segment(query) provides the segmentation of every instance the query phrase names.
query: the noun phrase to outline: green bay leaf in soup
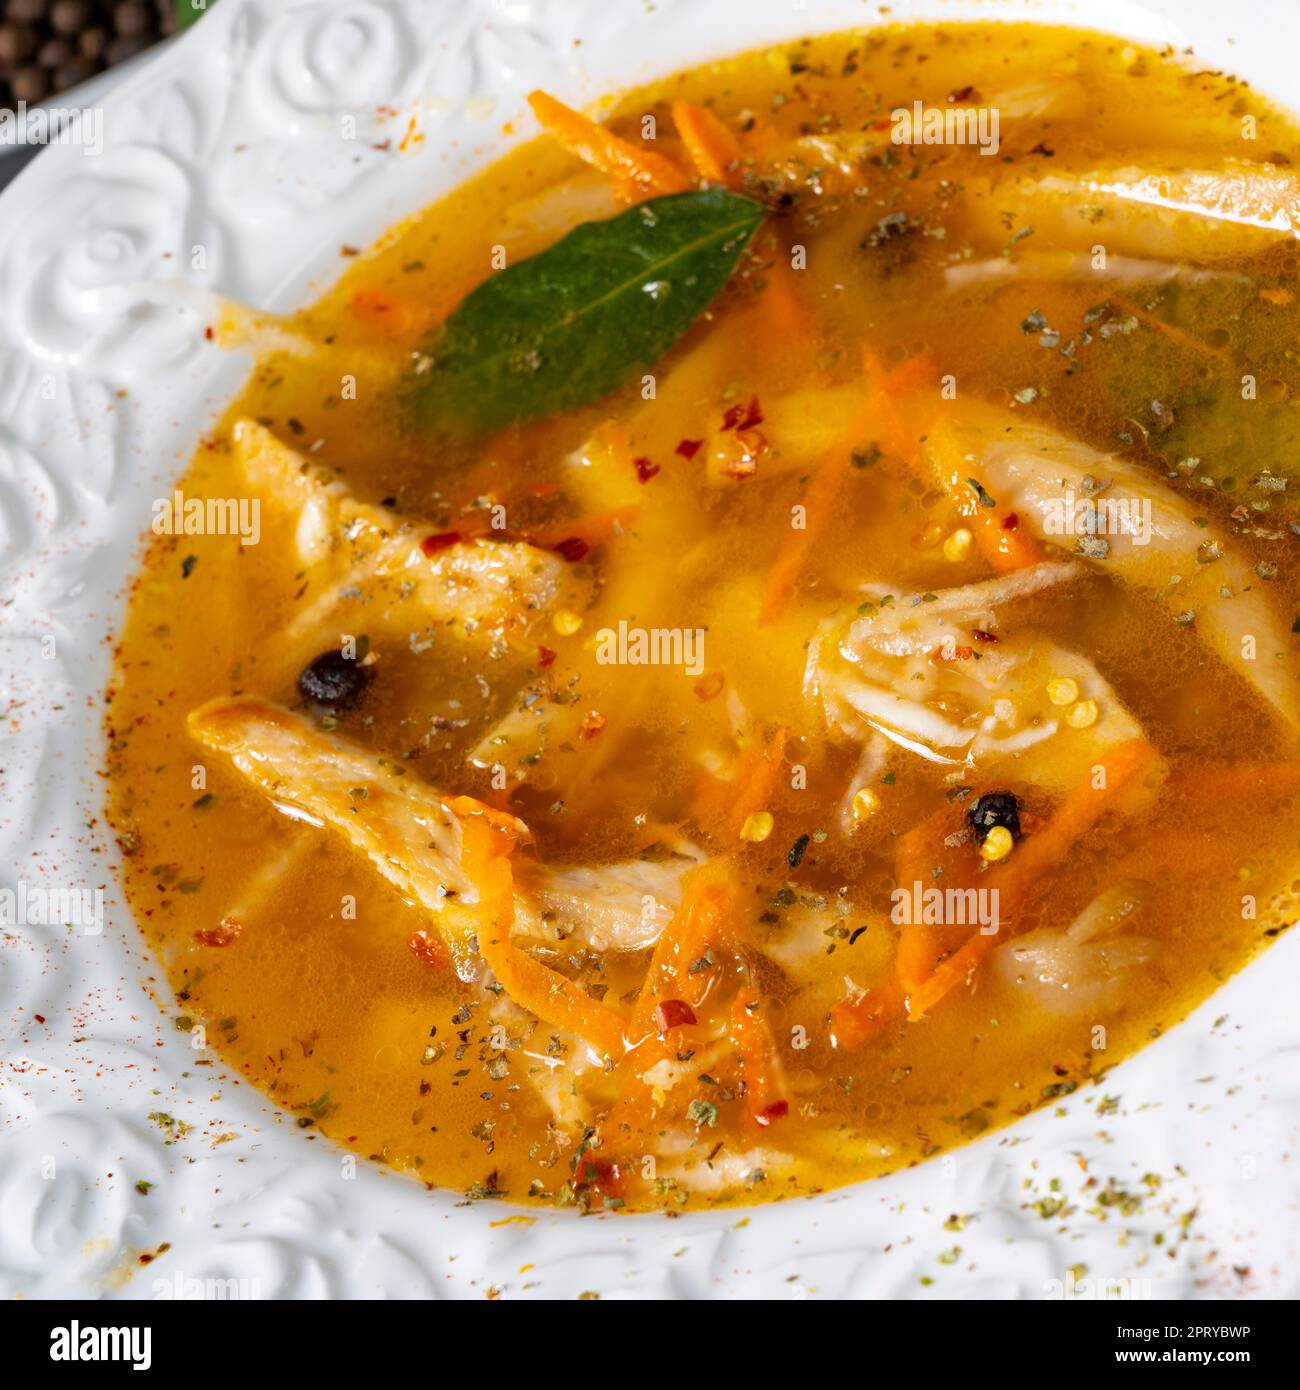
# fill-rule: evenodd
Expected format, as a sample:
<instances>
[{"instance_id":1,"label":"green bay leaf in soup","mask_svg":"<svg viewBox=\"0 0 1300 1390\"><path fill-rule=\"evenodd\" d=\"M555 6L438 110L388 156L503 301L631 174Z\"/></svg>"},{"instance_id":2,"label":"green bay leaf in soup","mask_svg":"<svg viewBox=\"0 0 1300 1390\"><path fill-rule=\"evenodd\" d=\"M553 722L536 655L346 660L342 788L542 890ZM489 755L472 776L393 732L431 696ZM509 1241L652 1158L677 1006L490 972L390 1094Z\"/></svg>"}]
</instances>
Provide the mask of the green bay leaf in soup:
<instances>
[{"instance_id":1,"label":"green bay leaf in soup","mask_svg":"<svg viewBox=\"0 0 1300 1390\"><path fill-rule=\"evenodd\" d=\"M469 294L431 339L403 385L411 420L419 429L464 435L543 418L596 402L655 361L681 337L727 282L763 217L764 209L755 201L715 188L648 200L607 221L582 224L545 251L500 271Z\"/></svg>"}]
</instances>

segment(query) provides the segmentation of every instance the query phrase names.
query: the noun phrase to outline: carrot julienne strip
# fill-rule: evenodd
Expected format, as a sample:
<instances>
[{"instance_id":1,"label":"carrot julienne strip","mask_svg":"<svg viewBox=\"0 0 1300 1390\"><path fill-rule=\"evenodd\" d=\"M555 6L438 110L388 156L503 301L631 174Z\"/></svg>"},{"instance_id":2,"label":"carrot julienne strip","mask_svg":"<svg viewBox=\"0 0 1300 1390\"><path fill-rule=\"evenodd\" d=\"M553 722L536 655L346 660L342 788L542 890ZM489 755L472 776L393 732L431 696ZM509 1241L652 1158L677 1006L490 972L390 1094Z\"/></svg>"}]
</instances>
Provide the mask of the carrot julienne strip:
<instances>
[{"instance_id":1,"label":"carrot julienne strip","mask_svg":"<svg viewBox=\"0 0 1300 1390\"><path fill-rule=\"evenodd\" d=\"M952 807L944 806L900 837L895 876L898 886L910 892L914 882L930 882L934 848L951 828ZM896 957L896 968L904 997L920 989L933 970L941 948L934 928L923 922L911 922L903 929L899 938Z\"/></svg>"},{"instance_id":2,"label":"carrot julienne strip","mask_svg":"<svg viewBox=\"0 0 1300 1390\"><path fill-rule=\"evenodd\" d=\"M741 1059L745 1092L744 1096L745 1118L750 1125L767 1126L786 1112L788 1105L783 1097L776 1061L776 1050L770 1027L765 1019L749 1005L755 1002L743 990L733 1001L729 1021L729 1036Z\"/></svg>"},{"instance_id":3,"label":"carrot julienne strip","mask_svg":"<svg viewBox=\"0 0 1300 1390\"><path fill-rule=\"evenodd\" d=\"M713 112L704 107L682 100L675 100L671 108L674 124L701 177L707 181L723 184L734 192L740 187L741 181L739 165L742 155L740 146L734 135Z\"/></svg>"},{"instance_id":4,"label":"carrot julienne strip","mask_svg":"<svg viewBox=\"0 0 1300 1390\"><path fill-rule=\"evenodd\" d=\"M831 1011L832 1030L837 1048L845 1050L856 1048L878 1034L884 1026L902 1013L902 996L897 989L886 986L868 991L854 998L846 998L835 1005Z\"/></svg>"},{"instance_id":5,"label":"carrot julienne strip","mask_svg":"<svg viewBox=\"0 0 1300 1390\"><path fill-rule=\"evenodd\" d=\"M1044 551L1037 541L1019 525L1015 514L1002 507L986 505L983 495L972 486L968 476L976 470L965 458L951 426L941 421L928 432L925 445L940 484L948 494L961 515L970 525L981 554L996 572L1005 573L1028 567L1044 559Z\"/></svg>"},{"instance_id":6,"label":"carrot julienne strip","mask_svg":"<svg viewBox=\"0 0 1300 1390\"><path fill-rule=\"evenodd\" d=\"M720 946L730 933L734 896L732 886L711 867L695 871L687 881L681 903L659 937L626 1033L630 1047L618 1067L624 1090L601 1124L606 1143L622 1143L628 1134L643 1131L652 1117L652 1087L643 1080L645 1073L662 1060L671 1059L685 1043L686 1029L673 1029L670 1035L657 1030L656 1008L661 998L673 997L695 1008L702 1002L712 981L712 971L691 969L713 946Z\"/></svg>"},{"instance_id":7,"label":"carrot julienne strip","mask_svg":"<svg viewBox=\"0 0 1300 1390\"><path fill-rule=\"evenodd\" d=\"M800 529L792 528L771 571L760 607L759 626L767 626L780 615L810 554L816 537L830 514L852 464L855 449L864 442L864 435L872 429L889 452L905 456L915 447L896 400L915 391L914 378L932 369L929 359L918 357L886 374L868 346L863 351L867 387L863 409L852 418L836 446L829 451L813 475L803 499L805 525Z\"/></svg>"},{"instance_id":8,"label":"carrot julienne strip","mask_svg":"<svg viewBox=\"0 0 1300 1390\"><path fill-rule=\"evenodd\" d=\"M772 800L783 763L785 747L788 739L788 730L782 726L773 735L764 750L757 738L751 739L731 784L738 789L722 834L732 843L738 838L745 821L752 813L767 809Z\"/></svg>"},{"instance_id":9,"label":"carrot julienne strip","mask_svg":"<svg viewBox=\"0 0 1300 1390\"><path fill-rule=\"evenodd\" d=\"M569 520L550 523L544 526L523 529L517 533L519 537L542 549L556 548L568 540L580 540L592 549L632 523L640 508L635 505L627 505L599 513L592 513Z\"/></svg>"},{"instance_id":10,"label":"carrot julienne strip","mask_svg":"<svg viewBox=\"0 0 1300 1390\"><path fill-rule=\"evenodd\" d=\"M637 1044L656 1031L655 1008L664 997L679 999L693 1008L701 1002L710 982L709 971L691 969L713 946L719 946L730 931L734 894L729 885L697 870L686 884L681 903L659 937L629 1024L628 1039Z\"/></svg>"},{"instance_id":11,"label":"carrot julienne strip","mask_svg":"<svg viewBox=\"0 0 1300 1390\"><path fill-rule=\"evenodd\" d=\"M687 191L690 184L684 173L668 159L652 151L641 149L617 136L603 126L569 107L543 91L537 90L528 95L529 104L541 125L575 155L611 176L620 197L631 203L650 197Z\"/></svg>"},{"instance_id":12,"label":"carrot julienne strip","mask_svg":"<svg viewBox=\"0 0 1300 1390\"><path fill-rule=\"evenodd\" d=\"M514 916L513 875L510 858L517 844L516 818L468 797L457 797L448 802L462 826L462 867L478 891L479 902L472 906L478 921L477 938L480 954L511 999L546 1023L572 1031L611 1057L623 1056L623 1021L617 1013L595 1000L572 981L510 944L509 933Z\"/></svg>"},{"instance_id":13,"label":"carrot julienne strip","mask_svg":"<svg viewBox=\"0 0 1300 1390\"><path fill-rule=\"evenodd\" d=\"M1157 753L1144 739L1130 739L1105 753L1102 763L1107 772L1105 789L1095 789L1089 784L1074 790L1041 830L1023 840L990 884L1002 894L1002 912L1023 901L1036 881L1065 858L1070 851L1114 803L1121 791L1157 764ZM998 942L998 936L976 933L951 955L937 965L921 984L907 993L906 1006L909 1019L915 1021L936 1004L979 965Z\"/></svg>"},{"instance_id":14,"label":"carrot julienne strip","mask_svg":"<svg viewBox=\"0 0 1300 1390\"><path fill-rule=\"evenodd\" d=\"M812 314L797 288L798 275L791 262L792 250L786 238L774 227L764 241L774 246L769 260L765 248L763 254L768 263L762 274L762 287L755 306L757 327L765 354L790 358L793 362L806 363L811 355L808 348L816 332Z\"/></svg>"},{"instance_id":15,"label":"carrot julienne strip","mask_svg":"<svg viewBox=\"0 0 1300 1390\"><path fill-rule=\"evenodd\" d=\"M812 548L816 536L831 510L846 477L852 456L853 443L845 441L831 450L815 472L803 499L803 529L791 529L771 570L759 611L759 626L767 626L779 617L791 595Z\"/></svg>"},{"instance_id":16,"label":"carrot julienne strip","mask_svg":"<svg viewBox=\"0 0 1300 1390\"><path fill-rule=\"evenodd\" d=\"M869 344L863 344L863 364L877 417L879 441L887 452L910 462L916 457L918 439L924 432L934 413L933 403L925 399L924 388L936 386L939 375L939 364L926 353L905 359L887 371Z\"/></svg>"},{"instance_id":17,"label":"carrot julienne strip","mask_svg":"<svg viewBox=\"0 0 1300 1390\"><path fill-rule=\"evenodd\" d=\"M767 809L774 792L789 732L781 727L765 745L757 736L751 738L738 757L731 778L725 781L703 773L695 794L692 815L703 831L721 841L729 849L734 846L745 820L752 812Z\"/></svg>"}]
</instances>

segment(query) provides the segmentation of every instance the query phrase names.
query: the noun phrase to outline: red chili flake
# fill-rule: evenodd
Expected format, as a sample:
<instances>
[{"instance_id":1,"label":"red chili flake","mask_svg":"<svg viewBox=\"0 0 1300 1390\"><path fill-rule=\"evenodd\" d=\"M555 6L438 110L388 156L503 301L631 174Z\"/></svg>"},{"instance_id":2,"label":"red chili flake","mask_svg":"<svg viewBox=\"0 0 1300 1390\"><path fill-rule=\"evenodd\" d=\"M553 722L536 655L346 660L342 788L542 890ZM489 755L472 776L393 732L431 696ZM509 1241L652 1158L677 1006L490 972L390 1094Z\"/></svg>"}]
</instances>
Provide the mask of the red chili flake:
<instances>
[{"instance_id":1,"label":"red chili flake","mask_svg":"<svg viewBox=\"0 0 1300 1390\"><path fill-rule=\"evenodd\" d=\"M1018 515L1012 511L1004 517L1001 522L1001 529L1012 531L1018 529Z\"/></svg>"},{"instance_id":2,"label":"red chili flake","mask_svg":"<svg viewBox=\"0 0 1300 1390\"><path fill-rule=\"evenodd\" d=\"M205 327L204 332L205 339L210 341L214 339L215 335L214 330L210 325Z\"/></svg>"},{"instance_id":3,"label":"red chili flake","mask_svg":"<svg viewBox=\"0 0 1300 1390\"><path fill-rule=\"evenodd\" d=\"M972 634L977 640L984 643L995 644L999 642L1000 638L995 634L985 630L973 629Z\"/></svg>"},{"instance_id":4,"label":"red chili flake","mask_svg":"<svg viewBox=\"0 0 1300 1390\"><path fill-rule=\"evenodd\" d=\"M579 727L578 733L580 738L589 739L596 736L607 725L607 717L598 711L592 710L587 713Z\"/></svg>"},{"instance_id":5,"label":"red chili flake","mask_svg":"<svg viewBox=\"0 0 1300 1390\"><path fill-rule=\"evenodd\" d=\"M420 544L422 552L427 556L431 556L440 552L459 542L462 538L461 533L456 531L431 534L422 539Z\"/></svg>"},{"instance_id":6,"label":"red chili flake","mask_svg":"<svg viewBox=\"0 0 1300 1390\"><path fill-rule=\"evenodd\" d=\"M634 460L634 464L639 482L643 484L647 482L661 471L660 466L655 464L647 457L639 457Z\"/></svg>"},{"instance_id":7,"label":"red chili flake","mask_svg":"<svg viewBox=\"0 0 1300 1390\"><path fill-rule=\"evenodd\" d=\"M44 1016L39 1014L35 1014L34 1017L37 1022L41 1024L45 1024L46 1020Z\"/></svg>"},{"instance_id":8,"label":"red chili flake","mask_svg":"<svg viewBox=\"0 0 1300 1390\"><path fill-rule=\"evenodd\" d=\"M676 1027L695 1025L697 1021L695 1013L686 1002L678 999L666 999L657 1004L655 1014L659 1031L663 1034Z\"/></svg>"},{"instance_id":9,"label":"red chili flake","mask_svg":"<svg viewBox=\"0 0 1300 1390\"><path fill-rule=\"evenodd\" d=\"M564 539L552 548L569 563L576 563L582 560L589 552L591 548L590 543L580 537L575 536Z\"/></svg>"},{"instance_id":10,"label":"red chili flake","mask_svg":"<svg viewBox=\"0 0 1300 1390\"><path fill-rule=\"evenodd\" d=\"M930 653L930 659L934 661L949 661L970 659L973 654L973 650L970 646L941 644Z\"/></svg>"},{"instance_id":11,"label":"red chili flake","mask_svg":"<svg viewBox=\"0 0 1300 1390\"><path fill-rule=\"evenodd\" d=\"M735 405L729 408L724 415L722 427L724 431L733 429L744 430L751 429L763 422L763 415L756 395L751 398L747 406Z\"/></svg>"},{"instance_id":12,"label":"red chili flake","mask_svg":"<svg viewBox=\"0 0 1300 1390\"><path fill-rule=\"evenodd\" d=\"M675 453L685 459L691 459L703 445L704 440L692 440L683 438L676 446Z\"/></svg>"},{"instance_id":13,"label":"red chili flake","mask_svg":"<svg viewBox=\"0 0 1300 1390\"><path fill-rule=\"evenodd\" d=\"M528 494L534 497L541 498L550 496L559 491L558 485L550 483L537 483L529 485L526 490Z\"/></svg>"},{"instance_id":14,"label":"red chili flake","mask_svg":"<svg viewBox=\"0 0 1300 1390\"><path fill-rule=\"evenodd\" d=\"M539 645L538 650L538 665L542 668L546 668L553 664L557 655L555 651L544 646Z\"/></svg>"},{"instance_id":15,"label":"red chili flake","mask_svg":"<svg viewBox=\"0 0 1300 1390\"><path fill-rule=\"evenodd\" d=\"M224 947L238 938L243 930L242 924L233 918L223 918L216 928L203 929L193 932L194 939L198 944L208 947Z\"/></svg>"},{"instance_id":16,"label":"red chili flake","mask_svg":"<svg viewBox=\"0 0 1300 1390\"><path fill-rule=\"evenodd\" d=\"M407 943L408 947L422 966L431 971L441 971L447 962L447 953L440 942L421 929L411 936Z\"/></svg>"},{"instance_id":17,"label":"red chili flake","mask_svg":"<svg viewBox=\"0 0 1300 1390\"><path fill-rule=\"evenodd\" d=\"M587 1152L577 1161L582 1165L584 1172L589 1169L595 1173L589 1180L589 1185L604 1197L611 1198L623 1198L625 1191L625 1180L620 1165L616 1163L592 1158Z\"/></svg>"},{"instance_id":18,"label":"red chili flake","mask_svg":"<svg viewBox=\"0 0 1300 1390\"><path fill-rule=\"evenodd\" d=\"M787 1115L789 1110L789 1103L785 1099L773 1103L766 1107L755 1116L756 1123L762 1126L766 1126Z\"/></svg>"}]
</instances>

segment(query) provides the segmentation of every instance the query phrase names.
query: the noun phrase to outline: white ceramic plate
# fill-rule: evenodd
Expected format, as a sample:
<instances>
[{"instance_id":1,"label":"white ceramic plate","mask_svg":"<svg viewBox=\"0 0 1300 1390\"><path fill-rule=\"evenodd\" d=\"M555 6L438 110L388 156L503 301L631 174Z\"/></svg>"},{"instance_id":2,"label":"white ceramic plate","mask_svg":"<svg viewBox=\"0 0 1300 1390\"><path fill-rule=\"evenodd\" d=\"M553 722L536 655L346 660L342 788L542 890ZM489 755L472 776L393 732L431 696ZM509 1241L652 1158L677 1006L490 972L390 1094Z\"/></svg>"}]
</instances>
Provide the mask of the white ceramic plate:
<instances>
[{"instance_id":1,"label":"white ceramic plate","mask_svg":"<svg viewBox=\"0 0 1300 1390\"><path fill-rule=\"evenodd\" d=\"M221 0L202 23L107 99L103 154L63 146L44 153L0 199L0 887L104 889L104 930L0 926L0 1295L142 1297L538 1296L807 1297L1097 1296L1172 1296L1297 1294L1300 1029L1293 1003L1300 939L1284 939L1191 1018L1103 1082L982 1141L895 1177L825 1196L732 1214L589 1218L533 1212L533 1223L496 1224L510 1212L494 1202L471 1205L362 1165L306 1134L172 1026L173 1005L112 881L115 850L101 823L101 702L111 634L150 512L250 366L204 342L202 303L179 282L278 310L305 303L338 272L340 243L364 245L504 147L503 122L529 133L521 96L539 84L578 104L709 56L879 18L853 0L314 0ZM894 3L889 17L1050 17L1184 45L1285 101L1294 95L1295 9L1272 3ZM148 1114L161 1110L193 1128L170 1145ZM396 147L412 116L424 138L402 153ZM146 1267L139 1254L170 1247Z\"/></svg>"}]
</instances>

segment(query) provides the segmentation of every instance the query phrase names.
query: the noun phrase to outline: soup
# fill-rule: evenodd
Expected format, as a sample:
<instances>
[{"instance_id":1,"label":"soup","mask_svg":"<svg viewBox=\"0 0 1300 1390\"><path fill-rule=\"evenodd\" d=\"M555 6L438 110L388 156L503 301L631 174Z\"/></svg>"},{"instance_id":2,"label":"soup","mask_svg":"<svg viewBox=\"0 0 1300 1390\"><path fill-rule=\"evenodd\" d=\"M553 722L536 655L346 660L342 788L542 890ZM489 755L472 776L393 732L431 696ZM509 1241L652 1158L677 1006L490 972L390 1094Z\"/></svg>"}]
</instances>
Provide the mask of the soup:
<instances>
[{"instance_id":1,"label":"soup","mask_svg":"<svg viewBox=\"0 0 1300 1390\"><path fill-rule=\"evenodd\" d=\"M177 992L182 1019L302 1127L438 1187L592 1210L686 1209L809 1193L913 1164L1075 1091L1182 1017L1291 922L1297 885L1296 442L1297 128L1234 78L1104 36L1050 27L981 25L878 29L793 43L679 74L620 100L602 125L536 93L544 133L360 254L320 302L281 322L233 310L217 336L260 349L250 382L164 502L129 604L108 706L110 798L129 897Z\"/></svg>"}]
</instances>

